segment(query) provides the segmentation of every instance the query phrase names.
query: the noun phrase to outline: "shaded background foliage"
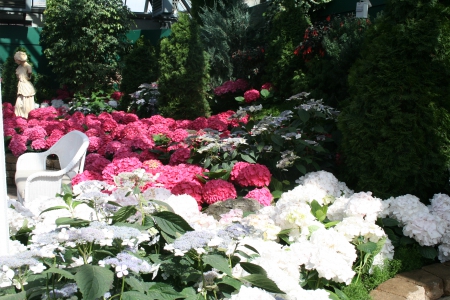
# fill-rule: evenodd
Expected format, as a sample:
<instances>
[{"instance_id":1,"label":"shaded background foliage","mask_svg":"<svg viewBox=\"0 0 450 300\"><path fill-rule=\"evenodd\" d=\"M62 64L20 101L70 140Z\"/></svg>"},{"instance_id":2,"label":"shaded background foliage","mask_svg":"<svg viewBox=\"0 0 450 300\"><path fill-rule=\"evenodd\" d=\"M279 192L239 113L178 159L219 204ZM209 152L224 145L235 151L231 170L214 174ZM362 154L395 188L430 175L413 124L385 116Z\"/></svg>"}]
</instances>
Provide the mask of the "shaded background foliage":
<instances>
[{"instance_id":1,"label":"shaded background foliage","mask_svg":"<svg viewBox=\"0 0 450 300\"><path fill-rule=\"evenodd\" d=\"M45 48L44 53L54 74L61 85L67 85L78 91L85 91L87 95L94 90L104 88L108 83L117 78L117 71L120 67L120 57L127 53L129 46L126 35L132 23L130 10L125 6L121 0L64 0L60 1L48 0L45 15L46 20L41 35L41 43Z\"/></svg>"},{"instance_id":2,"label":"shaded background foliage","mask_svg":"<svg viewBox=\"0 0 450 300\"><path fill-rule=\"evenodd\" d=\"M450 118L448 97L450 86L449 52L450 38L448 32L450 25L449 5L438 1L409 1L389 0L385 12L368 31L360 57L352 67L349 76L349 89L350 97L348 106L344 108L338 123L343 135L342 150L346 162L342 170L344 180L358 190L372 191L375 196L383 198L408 194L413 194L425 201L435 193L444 191L448 184Z\"/></svg>"},{"instance_id":3,"label":"shaded background foliage","mask_svg":"<svg viewBox=\"0 0 450 300\"><path fill-rule=\"evenodd\" d=\"M159 61L159 67L160 71L159 84L160 97L158 99L158 105L159 111L163 116L178 119L194 119L200 116L210 116L210 108L207 100L208 78L208 59L207 54L203 49L199 33L199 25L186 14L180 13L178 21L173 26L173 31L170 37L166 38L161 41L161 49Z\"/></svg>"}]
</instances>

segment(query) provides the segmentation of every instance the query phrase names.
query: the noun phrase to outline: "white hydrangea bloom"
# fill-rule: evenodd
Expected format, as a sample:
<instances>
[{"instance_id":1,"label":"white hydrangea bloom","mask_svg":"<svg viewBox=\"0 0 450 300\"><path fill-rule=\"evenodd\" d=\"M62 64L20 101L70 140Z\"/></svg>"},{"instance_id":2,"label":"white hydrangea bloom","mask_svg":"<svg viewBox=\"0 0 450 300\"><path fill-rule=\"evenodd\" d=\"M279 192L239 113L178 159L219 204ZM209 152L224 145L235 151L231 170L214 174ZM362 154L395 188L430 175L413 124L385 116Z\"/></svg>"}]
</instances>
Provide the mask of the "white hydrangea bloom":
<instances>
[{"instance_id":1,"label":"white hydrangea bloom","mask_svg":"<svg viewBox=\"0 0 450 300\"><path fill-rule=\"evenodd\" d=\"M166 199L160 201L163 201L169 205L174 211L177 214L184 218L185 220L189 218L190 215L194 215L199 213L198 206L196 199L189 195L185 194L181 195L172 195Z\"/></svg>"},{"instance_id":2,"label":"white hydrangea bloom","mask_svg":"<svg viewBox=\"0 0 450 300\"><path fill-rule=\"evenodd\" d=\"M343 195L347 196L347 197L353 194L353 191L348 188L345 183L339 182L337 178L331 173L326 171L318 171L309 173L301 177L297 180L295 182L305 186L310 186L314 187L319 190L326 195L329 195L335 198L339 197ZM320 203L320 199L316 199L319 203Z\"/></svg>"},{"instance_id":3,"label":"white hydrangea bloom","mask_svg":"<svg viewBox=\"0 0 450 300\"><path fill-rule=\"evenodd\" d=\"M247 300L251 299L266 300L275 300L275 297L274 297L269 293L259 288L255 287L248 287L244 285L242 285L238 293L231 296L230 300Z\"/></svg>"},{"instance_id":4,"label":"white hydrangea bloom","mask_svg":"<svg viewBox=\"0 0 450 300\"><path fill-rule=\"evenodd\" d=\"M422 203L418 197L409 194L393 198L390 198L389 216L397 220L403 224L405 224L416 217L416 215L423 213L429 213L428 207Z\"/></svg>"},{"instance_id":5,"label":"white hydrangea bloom","mask_svg":"<svg viewBox=\"0 0 450 300\"><path fill-rule=\"evenodd\" d=\"M345 216L344 211L349 200L350 199L344 196L340 197L336 198L332 205L329 206L327 212L327 216L330 221L341 221L343 220Z\"/></svg>"},{"instance_id":6,"label":"white hydrangea bloom","mask_svg":"<svg viewBox=\"0 0 450 300\"><path fill-rule=\"evenodd\" d=\"M154 188L149 188L143 192L143 197L146 199L151 199L163 201L167 200L169 197L173 195L168 189L164 188L160 188L152 187Z\"/></svg>"},{"instance_id":7,"label":"white hydrangea bloom","mask_svg":"<svg viewBox=\"0 0 450 300\"><path fill-rule=\"evenodd\" d=\"M450 196L449 196L445 194L435 194L431 200L430 199L431 204L428 207L431 213L438 216L444 221L446 222L447 226L447 230L450 230Z\"/></svg>"},{"instance_id":8,"label":"white hydrangea bloom","mask_svg":"<svg viewBox=\"0 0 450 300\"><path fill-rule=\"evenodd\" d=\"M356 238L361 236L364 237L365 242L369 241L377 243L382 238L386 237L384 230L373 222L364 219L360 216L355 216L351 217L348 217L343 220L334 227L335 230L345 236L349 242L353 241Z\"/></svg>"},{"instance_id":9,"label":"white hydrangea bloom","mask_svg":"<svg viewBox=\"0 0 450 300\"><path fill-rule=\"evenodd\" d=\"M287 206L283 206L279 207L277 202L277 208L279 212L275 218L275 224L284 229L296 228L297 226L300 230L302 235L308 235L311 233L309 227L314 226L323 227L324 225L316 220L316 219L311 213L311 209L309 205L305 203L300 203L294 204Z\"/></svg>"},{"instance_id":10,"label":"white hydrangea bloom","mask_svg":"<svg viewBox=\"0 0 450 300\"><path fill-rule=\"evenodd\" d=\"M373 261L373 265L378 266L379 266L383 265L385 260L388 259L388 260L392 260L394 256L394 250L395 250L390 239L386 236L384 245L383 246L380 252L375 256Z\"/></svg>"},{"instance_id":11,"label":"white hydrangea bloom","mask_svg":"<svg viewBox=\"0 0 450 300\"><path fill-rule=\"evenodd\" d=\"M403 231L404 235L415 239L420 245L425 246L433 246L441 242L442 238L446 231L446 223L442 221L440 217L432 214L428 212L421 212L416 214L413 218L408 220L403 227Z\"/></svg>"},{"instance_id":12,"label":"white hydrangea bloom","mask_svg":"<svg viewBox=\"0 0 450 300\"><path fill-rule=\"evenodd\" d=\"M275 222L271 219L269 215L257 213L258 214L251 214L241 220L240 222L242 225L251 226L261 233L261 238L265 240L269 240L278 241L278 234L281 230L281 228L275 224Z\"/></svg>"},{"instance_id":13,"label":"white hydrangea bloom","mask_svg":"<svg viewBox=\"0 0 450 300\"><path fill-rule=\"evenodd\" d=\"M448 232L443 236L442 240L442 244L438 246L438 258L440 261L441 262L445 262L450 260L450 232Z\"/></svg>"},{"instance_id":14,"label":"white hydrangea bloom","mask_svg":"<svg viewBox=\"0 0 450 300\"><path fill-rule=\"evenodd\" d=\"M378 215L382 210L382 200L378 198L372 197L372 192L360 192L356 193L349 197L349 201L348 201L344 210L344 214L346 217L357 216L361 216L366 220L370 222L376 222Z\"/></svg>"}]
</instances>

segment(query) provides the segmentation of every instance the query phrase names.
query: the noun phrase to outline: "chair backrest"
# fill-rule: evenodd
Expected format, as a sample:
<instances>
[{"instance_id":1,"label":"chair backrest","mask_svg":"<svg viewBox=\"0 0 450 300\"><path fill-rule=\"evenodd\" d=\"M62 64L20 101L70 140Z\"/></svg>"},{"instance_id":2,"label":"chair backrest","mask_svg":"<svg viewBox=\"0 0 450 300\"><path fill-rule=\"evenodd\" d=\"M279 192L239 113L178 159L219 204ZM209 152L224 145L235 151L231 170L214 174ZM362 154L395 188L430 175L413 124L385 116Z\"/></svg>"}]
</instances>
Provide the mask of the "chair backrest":
<instances>
[{"instance_id":1,"label":"chair backrest","mask_svg":"<svg viewBox=\"0 0 450 300\"><path fill-rule=\"evenodd\" d=\"M68 167L70 171L74 171L76 173L82 173L84 166L84 161L86 154L87 149L89 145L89 139L84 133L75 130L68 133L62 137L48 150L49 154L54 154L58 156L61 169L67 168Z\"/></svg>"}]
</instances>

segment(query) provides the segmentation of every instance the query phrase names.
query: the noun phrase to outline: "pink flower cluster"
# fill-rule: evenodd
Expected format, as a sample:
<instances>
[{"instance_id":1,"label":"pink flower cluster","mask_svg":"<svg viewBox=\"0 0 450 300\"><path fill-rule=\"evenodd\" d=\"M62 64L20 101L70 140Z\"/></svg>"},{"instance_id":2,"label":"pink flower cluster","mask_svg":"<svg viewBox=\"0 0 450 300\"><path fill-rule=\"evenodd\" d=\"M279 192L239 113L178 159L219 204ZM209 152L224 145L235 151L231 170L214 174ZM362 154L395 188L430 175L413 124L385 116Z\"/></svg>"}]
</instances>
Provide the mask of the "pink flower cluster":
<instances>
[{"instance_id":1,"label":"pink flower cluster","mask_svg":"<svg viewBox=\"0 0 450 300\"><path fill-rule=\"evenodd\" d=\"M253 164L246 162L238 162L233 165L230 177L231 181L243 187L253 186L256 187L265 187L269 185L271 180L271 174L268 168L265 166L257 163Z\"/></svg>"},{"instance_id":2,"label":"pink flower cluster","mask_svg":"<svg viewBox=\"0 0 450 300\"><path fill-rule=\"evenodd\" d=\"M255 101L260 98L260 93L259 91L254 89L249 89L251 90L247 90L244 94L244 99L246 103L250 103Z\"/></svg>"},{"instance_id":3,"label":"pink flower cluster","mask_svg":"<svg viewBox=\"0 0 450 300\"><path fill-rule=\"evenodd\" d=\"M85 171L75 176L72 181L73 186L87 180L101 180L114 185L113 177L122 172L130 172L140 168L153 175L158 175L156 180L145 185L142 190L152 187L165 187L175 195L187 194L195 198L199 206L238 197L234 183L243 187L257 187L246 196L256 199L264 205L269 205L272 200L268 186L271 179L270 171L263 165L240 162L236 163L231 172L230 180L216 179L207 181L203 174L208 171L200 166L187 163L191 150L185 140L190 134L199 135L203 134L205 128L216 129L226 136L232 128L239 125L238 121L246 123L246 119L232 119L233 111L226 111L208 118L200 117L194 120L175 120L158 116L140 119L135 115L121 111L96 115L83 115L80 111L70 115L50 106L33 110L27 119L15 117L12 105L6 102L3 106L4 132L5 137L11 137L8 147L16 157L30 149L34 151L43 151L48 149L65 134L73 130L83 131L88 137L90 142L85 162ZM156 146L152 136L157 134L162 134L170 140L167 146ZM155 150L159 150L164 155L170 154L169 164L163 164Z\"/></svg>"},{"instance_id":4,"label":"pink flower cluster","mask_svg":"<svg viewBox=\"0 0 450 300\"><path fill-rule=\"evenodd\" d=\"M214 91L215 95L220 96L230 93L243 92L247 89L248 85L247 81L243 79L239 79L235 81L228 81L224 82L221 86L215 88Z\"/></svg>"}]
</instances>

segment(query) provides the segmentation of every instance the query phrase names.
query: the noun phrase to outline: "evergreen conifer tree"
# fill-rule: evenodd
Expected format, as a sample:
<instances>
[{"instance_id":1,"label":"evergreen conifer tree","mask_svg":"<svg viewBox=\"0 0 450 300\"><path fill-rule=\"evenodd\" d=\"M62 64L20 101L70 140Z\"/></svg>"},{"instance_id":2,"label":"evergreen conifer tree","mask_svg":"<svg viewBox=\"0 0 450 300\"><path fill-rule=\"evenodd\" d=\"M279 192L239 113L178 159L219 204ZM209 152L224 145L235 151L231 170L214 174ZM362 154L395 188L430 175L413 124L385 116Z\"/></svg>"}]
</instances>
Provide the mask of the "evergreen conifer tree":
<instances>
[{"instance_id":1,"label":"evergreen conifer tree","mask_svg":"<svg viewBox=\"0 0 450 300\"><path fill-rule=\"evenodd\" d=\"M450 6L442 1L432 0L389 0L384 13L368 31L360 57L353 66L349 75L350 103L341 113L338 125L342 132L342 152L344 157L343 178L350 186L360 191L372 191L374 195L383 198L408 194L413 194L425 201L435 193L440 192L448 185L449 177L448 169L450 154L450 46Z\"/></svg>"},{"instance_id":2,"label":"evergreen conifer tree","mask_svg":"<svg viewBox=\"0 0 450 300\"><path fill-rule=\"evenodd\" d=\"M160 74L158 87L160 94L158 98L158 109L162 116L178 119L193 119L200 116L209 116L210 110L206 97L207 86L209 78L208 73L208 59L207 54L203 49L199 34L199 25L186 14L180 12L178 20L172 27L172 31L171 35L161 41L160 60Z\"/></svg>"}]
</instances>

